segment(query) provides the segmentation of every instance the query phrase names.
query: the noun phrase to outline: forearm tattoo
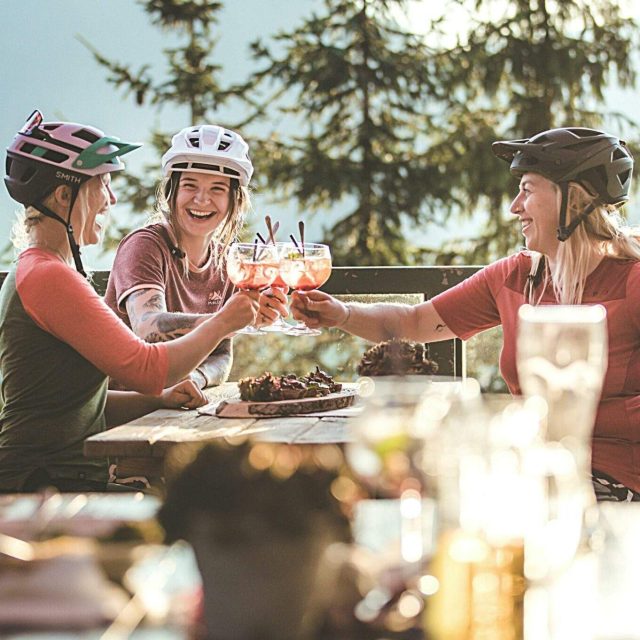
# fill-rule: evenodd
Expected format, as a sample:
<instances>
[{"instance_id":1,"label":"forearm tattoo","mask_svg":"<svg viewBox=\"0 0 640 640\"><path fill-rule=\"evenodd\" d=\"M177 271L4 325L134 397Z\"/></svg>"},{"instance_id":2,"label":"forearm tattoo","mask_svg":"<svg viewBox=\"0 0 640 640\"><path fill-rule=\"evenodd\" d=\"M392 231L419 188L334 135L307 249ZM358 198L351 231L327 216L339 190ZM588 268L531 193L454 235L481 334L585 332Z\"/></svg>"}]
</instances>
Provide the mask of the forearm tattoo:
<instances>
[{"instance_id":1,"label":"forearm tattoo","mask_svg":"<svg viewBox=\"0 0 640 640\"><path fill-rule=\"evenodd\" d=\"M131 327L148 342L162 342L172 340L188 333L202 320L202 316L197 314L188 314L167 312L164 298L161 293L154 294L141 305L135 303L136 298L148 294L146 290L133 293L128 299L126 305Z\"/></svg>"},{"instance_id":2,"label":"forearm tattoo","mask_svg":"<svg viewBox=\"0 0 640 640\"><path fill-rule=\"evenodd\" d=\"M442 332L447 329L447 328L446 324L442 324L440 323L435 326L435 332L438 333Z\"/></svg>"}]
</instances>

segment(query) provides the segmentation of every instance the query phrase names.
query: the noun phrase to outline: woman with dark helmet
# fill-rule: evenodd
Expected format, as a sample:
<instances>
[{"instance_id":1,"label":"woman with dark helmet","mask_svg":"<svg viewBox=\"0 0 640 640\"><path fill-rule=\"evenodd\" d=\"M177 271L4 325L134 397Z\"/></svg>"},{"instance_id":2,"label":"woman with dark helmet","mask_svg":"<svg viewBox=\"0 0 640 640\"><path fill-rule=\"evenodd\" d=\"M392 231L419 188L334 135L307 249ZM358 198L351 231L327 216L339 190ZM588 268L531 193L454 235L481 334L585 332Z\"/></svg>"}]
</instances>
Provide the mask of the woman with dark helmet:
<instances>
[{"instance_id":1,"label":"woman with dark helmet","mask_svg":"<svg viewBox=\"0 0 640 640\"><path fill-rule=\"evenodd\" d=\"M160 407L197 407L206 400L192 380L184 380L192 369L226 337L254 320L259 306L257 294L238 294L219 314L216 322L204 322L188 335L167 344L149 344L136 337L105 304L85 278L79 247L99 242L104 218L116 200L110 181L112 172L125 168L120 157L139 146L127 144L90 126L66 122L44 122L41 113L35 110L7 150L5 182L11 197L26 207L13 235L22 249L0 292L0 357L2 405L0 416L0 492L30 491L51 485L67 491L104 490L108 484L107 460L88 460L83 457L83 439ZM123 381L132 392L107 391L108 375Z\"/></svg>"},{"instance_id":2,"label":"woman with dark helmet","mask_svg":"<svg viewBox=\"0 0 640 640\"><path fill-rule=\"evenodd\" d=\"M592 456L594 489L599 500L640 500L640 342L640 242L621 221L615 210L628 200L634 159L623 141L604 132L583 128L561 128L543 132L529 139L495 142L492 150L500 158L510 163L511 172L520 179L520 190L509 210L519 218L527 249L493 263L460 284L420 305L347 305L320 291L294 295L291 306L294 317L303 319L311 326L335 326L375 342L396 336L426 342L457 338L467 339L482 331L502 324L504 341L500 359L500 370L512 394L520 394L516 368L515 351L518 308L524 304L602 304L607 310L609 362L594 430Z\"/></svg>"},{"instance_id":3,"label":"woman with dark helmet","mask_svg":"<svg viewBox=\"0 0 640 640\"><path fill-rule=\"evenodd\" d=\"M249 185L253 172L248 145L238 133L217 125L203 124L185 128L173 136L171 145L162 158L163 180L159 186L157 206L148 226L133 231L120 244L111 270L105 301L138 336L151 342L171 340L187 332L222 309L232 299L233 287L227 278L224 258L230 243L236 239L250 205ZM191 373L192 379L202 388L220 384L228 378L232 362L232 343L228 338ZM286 296L275 289L271 298L262 297L265 306L286 313ZM271 316L261 306L257 318L258 324L266 324Z\"/></svg>"}]
</instances>

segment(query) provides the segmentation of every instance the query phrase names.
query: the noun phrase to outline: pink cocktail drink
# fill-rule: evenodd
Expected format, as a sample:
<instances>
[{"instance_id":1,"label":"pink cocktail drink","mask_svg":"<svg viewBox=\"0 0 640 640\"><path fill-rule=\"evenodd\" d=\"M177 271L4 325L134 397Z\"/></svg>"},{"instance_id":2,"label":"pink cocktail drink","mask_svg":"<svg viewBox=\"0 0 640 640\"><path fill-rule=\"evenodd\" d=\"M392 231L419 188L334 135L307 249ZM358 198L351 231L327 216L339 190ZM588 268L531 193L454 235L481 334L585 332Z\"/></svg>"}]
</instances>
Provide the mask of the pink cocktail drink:
<instances>
[{"instance_id":1,"label":"pink cocktail drink","mask_svg":"<svg viewBox=\"0 0 640 640\"><path fill-rule=\"evenodd\" d=\"M281 278L292 288L299 291L310 291L316 289L326 282L331 274L332 264L330 258L321 257L317 258L308 258L289 260L281 268Z\"/></svg>"},{"instance_id":2,"label":"pink cocktail drink","mask_svg":"<svg viewBox=\"0 0 640 640\"><path fill-rule=\"evenodd\" d=\"M228 271L229 279L239 288L245 290L260 290L265 288L274 282L274 276L278 271L278 263L272 263L245 261L240 262L229 264Z\"/></svg>"},{"instance_id":3,"label":"pink cocktail drink","mask_svg":"<svg viewBox=\"0 0 640 640\"><path fill-rule=\"evenodd\" d=\"M317 289L327 281L331 273L332 266L330 250L327 245L311 243L305 243L301 245L288 245L281 254L280 275L283 281L294 290L301 292L307 292ZM286 331L290 335L320 335L320 331L316 329L309 329L304 323L300 322Z\"/></svg>"}]
</instances>

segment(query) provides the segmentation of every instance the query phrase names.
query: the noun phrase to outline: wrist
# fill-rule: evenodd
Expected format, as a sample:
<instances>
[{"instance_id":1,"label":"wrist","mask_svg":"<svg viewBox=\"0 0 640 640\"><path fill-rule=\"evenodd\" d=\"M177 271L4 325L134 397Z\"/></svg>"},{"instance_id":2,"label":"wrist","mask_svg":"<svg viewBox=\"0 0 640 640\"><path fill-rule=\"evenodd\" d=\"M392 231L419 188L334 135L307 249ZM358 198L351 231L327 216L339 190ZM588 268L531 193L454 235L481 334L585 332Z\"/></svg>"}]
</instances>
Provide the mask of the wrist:
<instances>
[{"instance_id":1,"label":"wrist","mask_svg":"<svg viewBox=\"0 0 640 640\"><path fill-rule=\"evenodd\" d=\"M351 315L351 306L347 303L343 303L343 307L345 311L345 315L342 321L337 325L335 325L339 328L343 327L347 324L350 319Z\"/></svg>"},{"instance_id":2,"label":"wrist","mask_svg":"<svg viewBox=\"0 0 640 640\"><path fill-rule=\"evenodd\" d=\"M208 385L208 379L206 373L198 366L192 373L192 379L201 390L206 388Z\"/></svg>"}]
</instances>

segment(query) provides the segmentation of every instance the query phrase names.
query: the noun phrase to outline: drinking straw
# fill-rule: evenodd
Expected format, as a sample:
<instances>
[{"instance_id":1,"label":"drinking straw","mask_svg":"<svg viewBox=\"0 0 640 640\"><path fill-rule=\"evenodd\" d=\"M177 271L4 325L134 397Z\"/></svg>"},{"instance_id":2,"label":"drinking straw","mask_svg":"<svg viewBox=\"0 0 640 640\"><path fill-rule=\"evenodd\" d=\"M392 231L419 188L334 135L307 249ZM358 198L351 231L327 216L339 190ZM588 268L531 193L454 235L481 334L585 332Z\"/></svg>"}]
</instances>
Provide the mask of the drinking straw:
<instances>
[{"instance_id":1,"label":"drinking straw","mask_svg":"<svg viewBox=\"0 0 640 640\"><path fill-rule=\"evenodd\" d=\"M275 245L276 243L275 237L275 233L279 227L279 223L277 221L275 227L273 227L270 216L266 214L265 218L265 222L268 229L269 234L271 242Z\"/></svg>"},{"instance_id":2,"label":"drinking straw","mask_svg":"<svg viewBox=\"0 0 640 640\"><path fill-rule=\"evenodd\" d=\"M294 234L290 234L289 236L295 246L300 254L303 255L303 253L296 239L293 235Z\"/></svg>"},{"instance_id":3,"label":"drinking straw","mask_svg":"<svg viewBox=\"0 0 640 640\"><path fill-rule=\"evenodd\" d=\"M258 242L258 241L257 237L254 241L253 256L253 262L256 262L256 258Z\"/></svg>"},{"instance_id":4,"label":"drinking straw","mask_svg":"<svg viewBox=\"0 0 640 640\"><path fill-rule=\"evenodd\" d=\"M298 226L299 229L302 248L302 255L304 259L305 248L304 241L304 222L300 219Z\"/></svg>"},{"instance_id":5,"label":"drinking straw","mask_svg":"<svg viewBox=\"0 0 640 640\"><path fill-rule=\"evenodd\" d=\"M267 243L263 236L258 232L256 232L256 235L259 240L264 244L266 245Z\"/></svg>"}]
</instances>

